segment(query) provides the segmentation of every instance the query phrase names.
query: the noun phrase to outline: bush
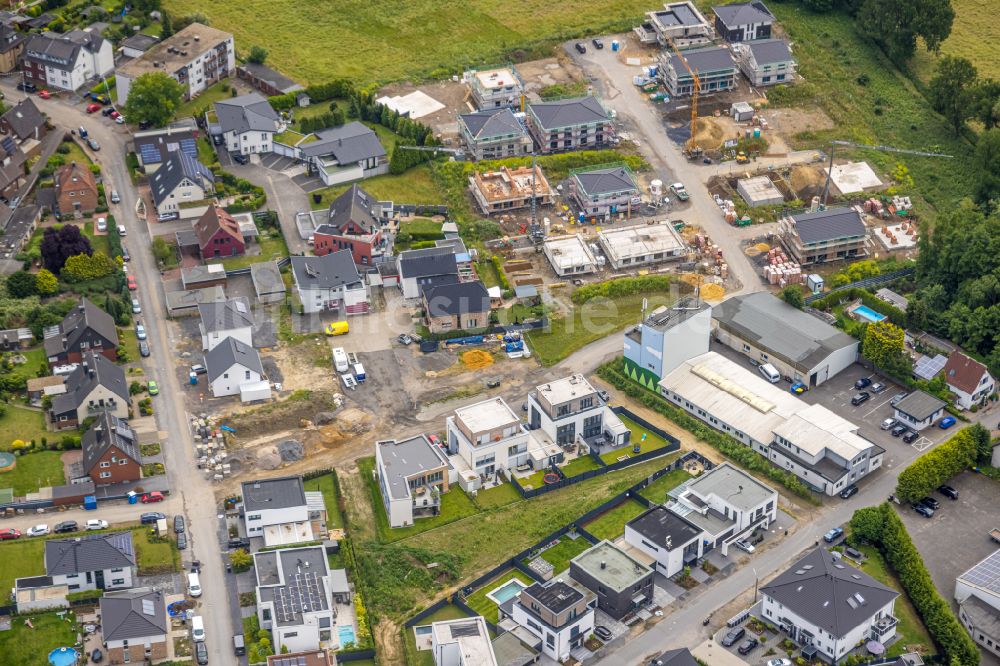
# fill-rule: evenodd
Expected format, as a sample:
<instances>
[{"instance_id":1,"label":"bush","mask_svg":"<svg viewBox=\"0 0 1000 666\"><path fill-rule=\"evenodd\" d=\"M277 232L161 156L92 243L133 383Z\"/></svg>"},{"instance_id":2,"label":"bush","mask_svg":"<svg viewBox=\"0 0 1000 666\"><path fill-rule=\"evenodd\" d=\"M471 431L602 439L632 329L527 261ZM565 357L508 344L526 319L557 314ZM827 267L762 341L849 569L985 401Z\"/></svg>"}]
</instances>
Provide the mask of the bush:
<instances>
[{"instance_id":1,"label":"bush","mask_svg":"<svg viewBox=\"0 0 1000 666\"><path fill-rule=\"evenodd\" d=\"M239 573L247 571L251 568L253 561L249 553L242 549L238 549L231 552L229 556L232 569L234 573Z\"/></svg>"},{"instance_id":2,"label":"bush","mask_svg":"<svg viewBox=\"0 0 1000 666\"><path fill-rule=\"evenodd\" d=\"M86 591L72 592L67 594L65 599L69 602L80 601L98 601L101 597L103 593L102 590L84 590Z\"/></svg>"},{"instance_id":3,"label":"bush","mask_svg":"<svg viewBox=\"0 0 1000 666\"><path fill-rule=\"evenodd\" d=\"M896 494L900 500L908 502L917 500L932 493L935 489L962 471L974 465L978 454L978 444L976 434L971 428L964 428L946 441L921 456L900 473L897 481Z\"/></svg>"},{"instance_id":4,"label":"bush","mask_svg":"<svg viewBox=\"0 0 1000 666\"><path fill-rule=\"evenodd\" d=\"M572 301L577 304L581 304L594 298L601 297L612 299L635 294L657 291L668 291L670 283L670 278L666 276L643 276L631 278L622 278L586 285L576 290L572 296Z\"/></svg>"}]
</instances>

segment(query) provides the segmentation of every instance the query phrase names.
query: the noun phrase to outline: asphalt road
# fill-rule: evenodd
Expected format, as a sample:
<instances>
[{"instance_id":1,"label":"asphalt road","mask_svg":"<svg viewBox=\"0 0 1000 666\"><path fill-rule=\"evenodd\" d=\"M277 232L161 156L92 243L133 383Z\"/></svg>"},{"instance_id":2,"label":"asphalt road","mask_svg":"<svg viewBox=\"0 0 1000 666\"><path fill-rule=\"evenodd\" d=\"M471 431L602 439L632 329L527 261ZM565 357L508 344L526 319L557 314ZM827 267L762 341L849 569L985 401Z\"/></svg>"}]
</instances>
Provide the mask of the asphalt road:
<instances>
[{"instance_id":1,"label":"asphalt road","mask_svg":"<svg viewBox=\"0 0 1000 666\"><path fill-rule=\"evenodd\" d=\"M176 346L166 322L165 296L152 253L144 250L151 245L151 234L145 223L140 223L135 211L138 195L129 178L124 157L131 138L127 128L97 114L86 114L78 96L61 95L50 100L33 99L39 107L58 126L68 129L84 126L102 147L98 153L89 152L101 166L106 189L117 189L122 202L110 206L116 222L126 226L128 234L124 240L132 256L128 271L137 278L139 297L143 306L143 319L149 335L152 356L142 361L147 378L157 380L161 395L153 399L155 415L163 443L162 447L168 478L172 489L170 501L149 508L167 513L164 504L174 512L182 511L186 516L190 548L184 553L185 561L200 559L202 563L202 582L204 591L199 603L205 623L210 658L215 663L231 662L229 646L234 629L224 583L225 571L217 532L218 520L212 485L196 470L194 448L182 402L170 397L181 394L177 374L171 371ZM8 103L14 103L25 96L15 89L16 79L8 79L1 84ZM120 510L117 506L108 506L106 515L116 518ZM105 517L103 508L87 517ZM71 518L68 512L60 515L61 520Z\"/></svg>"}]
</instances>

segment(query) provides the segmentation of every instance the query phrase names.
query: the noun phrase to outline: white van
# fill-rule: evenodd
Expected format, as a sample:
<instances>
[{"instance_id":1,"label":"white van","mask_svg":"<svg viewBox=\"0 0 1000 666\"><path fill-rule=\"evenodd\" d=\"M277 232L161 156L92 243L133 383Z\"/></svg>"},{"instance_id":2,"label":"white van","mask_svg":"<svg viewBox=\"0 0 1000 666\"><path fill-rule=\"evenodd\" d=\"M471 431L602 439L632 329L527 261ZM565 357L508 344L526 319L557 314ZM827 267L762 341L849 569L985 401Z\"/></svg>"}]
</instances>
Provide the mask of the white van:
<instances>
[{"instance_id":1,"label":"white van","mask_svg":"<svg viewBox=\"0 0 1000 666\"><path fill-rule=\"evenodd\" d=\"M781 378L780 374L774 366L770 363L760 364L758 369L761 375L765 377L770 383L775 383L779 382Z\"/></svg>"},{"instance_id":2,"label":"white van","mask_svg":"<svg viewBox=\"0 0 1000 666\"><path fill-rule=\"evenodd\" d=\"M201 641L205 641L205 633L203 619L201 616L193 616L191 619L192 640L196 642Z\"/></svg>"},{"instance_id":3,"label":"white van","mask_svg":"<svg viewBox=\"0 0 1000 666\"><path fill-rule=\"evenodd\" d=\"M348 357L344 349L339 347L333 349L332 353L336 372L341 373L347 372L349 369L349 362Z\"/></svg>"},{"instance_id":4,"label":"white van","mask_svg":"<svg viewBox=\"0 0 1000 666\"><path fill-rule=\"evenodd\" d=\"M188 573L188 594L193 597L197 597L201 596L202 592L198 573Z\"/></svg>"}]
</instances>

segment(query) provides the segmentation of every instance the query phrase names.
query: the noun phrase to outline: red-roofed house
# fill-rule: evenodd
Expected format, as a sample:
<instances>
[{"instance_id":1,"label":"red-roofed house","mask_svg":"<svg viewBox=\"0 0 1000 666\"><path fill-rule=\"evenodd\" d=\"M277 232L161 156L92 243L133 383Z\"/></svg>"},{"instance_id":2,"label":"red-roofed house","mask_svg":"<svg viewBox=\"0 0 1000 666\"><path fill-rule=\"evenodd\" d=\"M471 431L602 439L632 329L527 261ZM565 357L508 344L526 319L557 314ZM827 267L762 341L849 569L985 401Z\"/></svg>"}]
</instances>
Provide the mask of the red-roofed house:
<instances>
[{"instance_id":1,"label":"red-roofed house","mask_svg":"<svg viewBox=\"0 0 1000 666\"><path fill-rule=\"evenodd\" d=\"M238 223L234 218L221 207L212 205L194 224L193 229L197 237L202 259L207 260L213 258L239 256L245 254L245 242Z\"/></svg>"},{"instance_id":2,"label":"red-roofed house","mask_svg":"<svg viewBox=\"0 0 1000 666\"><path fill-rule=\"evenodd\" d=\"M949 389L957 396L956 404L964 409L971 409L972 405L982 404L996 389L995 381L988 371L985 365L957 351L949 356L943 370L945 380Z\"/></svg>"},{"instance_id":3,"label":"red-roofed house","mask_svg":"<svg viewBox=\"0 0 1000 666\"><path fill-rule=\"evenodd\" d=\"M350 250L355 263L359 265L372 265L373 255L380 254L384 246L380 217L381 211L377 200L358 186L353 185L334 200L329 209L328 221L317 227L314 233L314 255L321 256L343 249Z\"/></svg>"}]
</instances>

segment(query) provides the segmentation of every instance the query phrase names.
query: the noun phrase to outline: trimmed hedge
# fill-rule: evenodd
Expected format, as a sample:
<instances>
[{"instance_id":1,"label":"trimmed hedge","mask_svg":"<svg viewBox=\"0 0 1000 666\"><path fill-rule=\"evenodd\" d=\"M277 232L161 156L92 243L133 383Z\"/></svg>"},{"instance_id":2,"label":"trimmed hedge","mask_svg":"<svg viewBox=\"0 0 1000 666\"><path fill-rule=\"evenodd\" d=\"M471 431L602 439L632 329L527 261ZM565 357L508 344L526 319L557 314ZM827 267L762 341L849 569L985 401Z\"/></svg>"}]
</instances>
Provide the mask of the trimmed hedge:
<instances>
[{"instance_id":1,"label":"trimmed hedge","mask_svg":"<svg viewBox=\"0 0 1000 666\"><path fill-rule=\"evenodd\" d=\"M794 475L770 463L767 459L733 438L718 431L682 410L672 405L660 396L637 384L624 375L620 368L624 360L620 357L601 366L597 374L623 392L687 430L714 448L746 469L759 474L785 487L789 492L813 504L819 504L816 494Z\"/></svg>"},{"instance_id":2,"label":"trimmed hedge","mask_svg":"<svg viewBox=\"0 0 1000 666\"><path fill-rule=\"evenodd\" d=\"M573 293L572 300L575 304L580 304L597 297L604 297L612 299L635 294L668 290L671 282L669 276L643 276L637 277L621 278L582 286Z\"/></svg>"},{"instance_id":3,"label":"trimmed hedge","mask_svg":"<svg viewBox=\"0 0 1000 666\"><path fill-rule=\"evenodd\" d=\"M948 602L938 592L921 556L912 541L896 511L887 502L878 506L862 508L855 512L850 522L851 532L849 540L856 545L859 539L873 545L879 550L889 566L893 570L933 639L943 653L945 663L962 666L977 666L980 662L979 650L953 613Z\"/></svg>"},{"instance_id":4,"label":"trimmed hedge","mask_svg":"<svg viewBox=\"0 0 1000 666\"><path fill-rule=\"evenodd\" d=\"M500 257L494 254L491 259L499 279L499 284L502 290L505 291L512 290L512 288L502 266L502 261Z\"/></svg>"},{"instance_id":5,"label":"trimmed hedge","mask_svg":"<svg viewBox=\"0 0 1000 666\"><path fill-rule=\"evenodd\" d=\"M971 428L964 428L943 443L922 455L900 473L897 481L896 494L901 501L909 502L917 500L930 494L938 487L962 471L973 466L977 459L978 442Z\"/></svg>"}]
</instances>

